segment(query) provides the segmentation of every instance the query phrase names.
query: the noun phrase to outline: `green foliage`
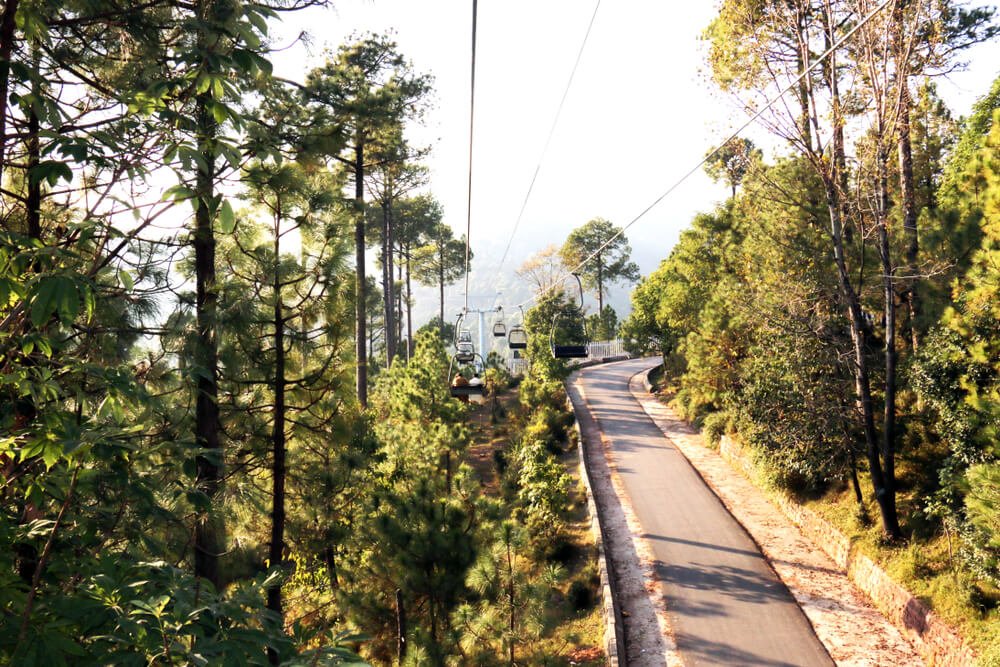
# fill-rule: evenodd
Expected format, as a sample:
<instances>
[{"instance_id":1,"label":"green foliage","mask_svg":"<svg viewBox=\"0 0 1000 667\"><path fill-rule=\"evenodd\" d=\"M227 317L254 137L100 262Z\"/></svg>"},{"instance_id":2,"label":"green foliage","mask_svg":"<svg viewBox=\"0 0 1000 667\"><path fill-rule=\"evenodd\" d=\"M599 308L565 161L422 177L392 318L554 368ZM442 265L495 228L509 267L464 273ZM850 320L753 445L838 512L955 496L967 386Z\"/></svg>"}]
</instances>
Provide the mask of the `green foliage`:
<instances>
[{"instance_id":1,"label":"green foliage","mask_svg":"<svg viewBox=\"0 0 1000 667\"><path fill-rule=\"evenodd\" d=\"M517 509L515 514L527 527L534 544L541 548L554 543L562 530L562 518L567 508L570 481L556 455L562 451L562 444L566 438L565 409L558 411L550 407L542 407L534 412L519 441L514 446L508 458L509 464L507 474L515 483Z\"/></svg>"},{"instance_id":2,"label":"green foliage","mask_svg":"<svg viewBox=\"0 0 1000 667\"><path fill-rule=\"evenodd\" d=\"M604 296L610 284L626 281L635 282L639 277L638 265L630 260L631 249L622 229L602 218L596 218L573 230L559 252L565 266L578 272L586 289L596 290L598 298L598 311L603 313L604 303Z\"/></svg>"},{"instance_id":3,"label":"green foliage","mask_svg":"<svg viewBox=\"0 0 1000 667\"><path fill-rule=\"evenodd\" d=\"M945 310L939 326L931 333L914 366L913 375L915 388L932 416L931 428L947 444L948 453L940 468L940 489L932 501L939 513L960 525L969 522L963 533L967 562L977 571L996 580L1000 575L997 553L1000 527L994 522L996 497L996 462L1000 457L997 441L1000 435L1000 325L1000 228L996 223L1000 207L1000 124L993 121L968 176L982 185L982 190L967 194L983 212L982 241L965 276L954 284L952 305Z\"/></svg>"},{"instance_id":4,"label":"green foliage","mask_svg":"<svg viewBox=\"0 0 1000 667\"><path fill-rule=\"evenodd\" d=\"M588 338L592 340L611 340L617 338L619 333L619 324L617 314L610 305L606 305L601 313L596 313L590 316L586 320L586 330Z\"/></svg>"},{"instance_id":5,"label":"green foliage","mask_svg":"<svg viewBox=\"0 0 1000 667\"><path fill-rule=\"evenodd\" d=\"M462 645L467 660L478 665L517 664L519 647L540 637L544 629L544 613L548 600L562 574L559 568L548 566L540 568L526 555L527 542L524 531L509 521L503 521L497 528L493 544L483 553L469 572L467 585L481 597L477 605L466 604L456 609L454 623L464 629ZM503 655L507 660L498 660Z\"/></svg>"},{"instance_id":6,"label":"green foliage","mask_svg":"<svg viewBox=\"0 0 1000 667\"><path fill-rule=\"evenodd\" d=\"M710 151L710 155L704 166L706 173L715 181L723 181L730 187L734 197L737 189L755 162L761 159L762 153L751 140L737 137L732 139L714 151Z\"/></svg>"}]
</instances>

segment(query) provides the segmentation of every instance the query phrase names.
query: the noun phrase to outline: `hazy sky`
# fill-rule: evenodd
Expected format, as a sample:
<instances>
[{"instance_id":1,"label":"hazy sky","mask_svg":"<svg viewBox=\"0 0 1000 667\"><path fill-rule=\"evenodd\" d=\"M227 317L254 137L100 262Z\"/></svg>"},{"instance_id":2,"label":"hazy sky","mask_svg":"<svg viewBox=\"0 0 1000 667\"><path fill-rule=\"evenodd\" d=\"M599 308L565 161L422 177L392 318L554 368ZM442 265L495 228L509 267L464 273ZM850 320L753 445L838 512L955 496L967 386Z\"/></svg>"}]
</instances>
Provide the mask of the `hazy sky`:
<instances>
[{"instance_id":1,"label":"hazy sky","mask_svg":"<svg viewBox=\"0 0 1000 667\"><path fill-rule=\"evenodd\" d=\"M606 0L601 4L570 93L501 275L498 265L513 228L596 3L589 0L480 0L479 5L472 213L473 281L480 291L520 292L510 271L550 243L561 244L572 229L599 215L621 226L632 220L746 118L737 102L716 92L704 73L705 45L698 39L718 5L712 1ZM298 44L274 56L277 74L301 80L307 70L322 60L324 47L334 48L355 33L391 31L416 70L435 76L435 106L423 127L412 129L412 144L433 144L431 189L444 207L447 221L461 234L465 231L472 0L338 0L334 8L293 14L274 32L279 46L291 43L300 30L309 31L311 45ZM699 172L628 231L634 255L644 274L654 269L696 212L710 210L728 191ZM1000 43L994 42L967 53L970 69L939 83L941 93L958 114L964 114L1000 71ZM617 288L615 303L627 300L628 288ZM762 130L749 135L767 143Z\"/></svg>"}]
</instances>

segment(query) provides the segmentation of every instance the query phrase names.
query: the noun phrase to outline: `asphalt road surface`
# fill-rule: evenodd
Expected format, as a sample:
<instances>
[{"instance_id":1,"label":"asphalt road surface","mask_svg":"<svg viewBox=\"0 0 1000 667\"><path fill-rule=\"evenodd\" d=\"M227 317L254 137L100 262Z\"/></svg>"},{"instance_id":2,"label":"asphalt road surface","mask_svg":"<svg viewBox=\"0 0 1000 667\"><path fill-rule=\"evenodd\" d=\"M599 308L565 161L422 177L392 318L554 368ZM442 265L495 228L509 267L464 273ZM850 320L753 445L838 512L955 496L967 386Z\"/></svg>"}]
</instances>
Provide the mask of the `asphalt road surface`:
<instances>
[{"instance_id":1,"label":"asphalt road surface","mask_svg":"<svg viewBox=\"0 0 1000 667\"><path fill-rule=\"evenodd\" d=\"M795 666L825 666L834 664L799 607L743 528L737 523L689 463L653 423L628 391L630 377L656 364L658 360L646 358L582 369L577 383L582 386L588 405L606 440L624 488L656 560L655 569L677 644L685 665Z\"/></svg>"}]
</instances>

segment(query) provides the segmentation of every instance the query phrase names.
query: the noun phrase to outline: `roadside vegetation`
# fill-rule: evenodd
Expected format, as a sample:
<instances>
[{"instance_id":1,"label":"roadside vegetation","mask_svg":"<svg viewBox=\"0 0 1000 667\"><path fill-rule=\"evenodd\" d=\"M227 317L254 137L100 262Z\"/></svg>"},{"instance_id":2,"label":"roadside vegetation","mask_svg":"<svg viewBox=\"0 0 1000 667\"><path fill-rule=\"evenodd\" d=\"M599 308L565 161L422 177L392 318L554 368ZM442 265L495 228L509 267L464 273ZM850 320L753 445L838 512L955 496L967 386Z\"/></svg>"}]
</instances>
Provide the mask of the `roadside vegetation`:
<instances>
[{"instance_id":1,"label":"roadside vegetation","mask_svg":"<svg viewBox=\"0 0 1000 667\"><path fill-rule=\"evenodd\" d=\"M466 240L454 236L430 190L425 148L408 144L407 132L428 107L432 78L414 69L389 36L357 35L296 82L272 77L268 30L284 12L327 4L321 0L151 2L10 2L0 5L0 641L0 663L22 665L297 664L562 664L593 651L600 635L590 542L581 526L583 502L573 480L560 380L545 363L534 364L523 386L532 406L497 413L496 481L484 486L467 462L475 413L448 393L450 327L444 320L444 290L466 272ZM436 288L438 318L419 328L412 322L413 283ZM485 374L492 396L504 391L510 380L495 362ZM368 273L368 250L374 250L379 279Z\"/></svg>"},{"instance_id":2,"label":"roadside vegetation","mask_svg":"<svg viewBox=\"0 0 1000 667\"><path fill-rule=\"evenodd\" d=\"M810 84L789 95L787 104L763 117L775 136L787 140L788 151L767 160L750 140L736 139L710 158L708 172L731 186L731 197L714 210L697 216L671 253L632 293L633 313L624 326L629 335L665 357L660 387L683 416L699 424L712 441L727 432L749 446L765 481L815 507L848 534L895 577L963 631L987 665L1000 665L1000 309L1000 79L983 95L968 118L955 118L938 96L933 78L967 45L995 35L992 11L911 2L875 19L852 37L852 47L837 56L838 67L818 67ZM743 11L745 3L727 0L707 32L712 75L722 90L763 97L790 79L794 66L812 57L805 46L861 13L861 4L839 1L814 14L808 1L787 3L772 13ZM936 27L933 37L916 29L928 22Z\"/></svg>"}]
</instances>

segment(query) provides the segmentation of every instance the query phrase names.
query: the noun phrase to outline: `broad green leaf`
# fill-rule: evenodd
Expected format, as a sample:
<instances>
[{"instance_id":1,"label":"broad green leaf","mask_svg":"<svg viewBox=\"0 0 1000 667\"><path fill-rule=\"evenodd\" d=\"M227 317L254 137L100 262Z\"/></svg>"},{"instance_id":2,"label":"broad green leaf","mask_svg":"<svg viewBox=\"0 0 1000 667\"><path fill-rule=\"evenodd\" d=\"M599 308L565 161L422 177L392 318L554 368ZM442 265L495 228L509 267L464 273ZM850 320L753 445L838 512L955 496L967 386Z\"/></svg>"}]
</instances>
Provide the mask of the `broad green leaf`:
<instances>
[{"instance_id":1,"label":"broad green leaf","mask_svg":"<svg viewBox=\"0 0 1000 667\"><path fill-rule=\"evenodd\" d=\"M41 162L30 170L29 175L29 180L32 184L36 184L46 180L50 186L54 186L61 177L68 182L72 180L72 171L66 163L58 161L47 160Z\"/></svg>"},{"instance_id":2,"label":"broad green leaf","mask_svg":"<svg viewBox=\"0 0 1000 667\"><path fill-rule=\"evenodd\" d=\"M72 280L65 276L49 276L41 279L32 300L30 315L33 326L40 327L45 324L53 314L58 311L61 317L74 317L79 309L79 296Z\"/></svg>"},{"instance_id":3,"label":"broad green leaf","mask_svg":"<svg viewBox=\"0 0 1000 667\"><path fill-rule=\"evenodd\" d=\"M219 229L222 233L228 234L233 232L235 228L235 215L229 200L225 200L220 207L217 218Z\"/></svg>"},{"instance_id":4,"label":"broad green leaf","mask_svg":"<svg viewBox=\"0 0 1000 667\"><path fill-rule=\"evenodd\" d=\"M190 188L182 184L177 184L164 191L162 198L163 201L173 201L188 200L194 196L194 191Z\"/></svg>"}]
</instances>

